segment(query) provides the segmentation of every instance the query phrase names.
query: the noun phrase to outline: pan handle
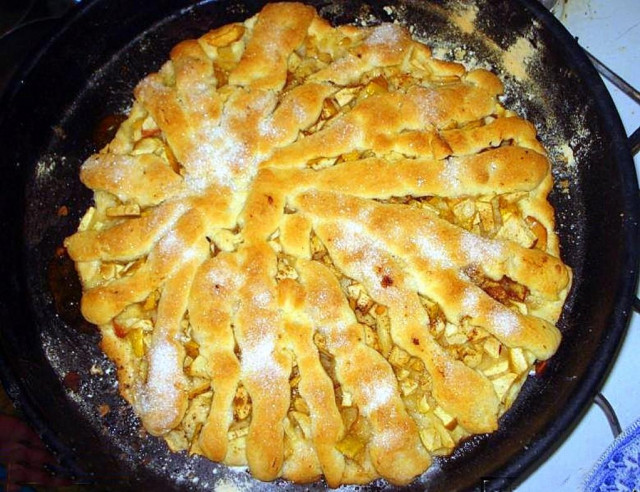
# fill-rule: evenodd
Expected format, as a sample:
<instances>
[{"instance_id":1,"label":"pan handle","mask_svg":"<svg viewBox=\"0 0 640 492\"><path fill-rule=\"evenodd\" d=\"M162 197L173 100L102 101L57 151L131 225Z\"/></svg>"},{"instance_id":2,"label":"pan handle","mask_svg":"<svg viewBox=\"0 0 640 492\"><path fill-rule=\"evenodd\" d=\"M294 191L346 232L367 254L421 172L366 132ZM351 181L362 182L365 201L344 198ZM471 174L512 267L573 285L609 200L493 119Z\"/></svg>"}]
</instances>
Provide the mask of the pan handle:
<instances>
[{"instance_id":1,"label":"pan handle","mask_svg":"<svg viewBox=\"0 0 640 492\"><path fill-rule=\"evenodd\" d=\"M634 87L604 64L587 50L584 47L583 50L598 72L613 84L636 103L640 105L640 91ZM633 132L629 138L630 147L633 155L635 156L640 150L640 127Z\"/></svg>"},{"instance_id":2,"label":"pan handle","mask_svg":"<svg viewBox=\"0 0 640 492\"><path fill-rule=\"evenodd\" d=\"M634 87L613 71L588 51L583 48L584 51L598 72L612 83L634 101L640 105L640 92Z\"/></svg>"},{"instance_id":3,"label":"pan handle","mask_svg":"<svg viewBox=\"0 0 640 492\"><path fill-rule=\"evenodd\" d=\"M629 145L633 156L636 156L640 150L640 126L629 136ZM640 313L640 299L637 295L634 301L633 308L637 313ZM639 192L640 195L640 189Z\"/></svg>"},{"instance_id":4,"label":"pan handle","mask_svg":"<svg viewBox=\"0 0 640 492\"><path fill-rule=\"evenodd\" d=\"M619 420L610 402L606 399L602 393L598 393L594 398L594 402L599 406L605 415L610 426L613 435L616 437L621 434L622 430Z\"/></svg>"},{"instance_id":5,"label":"pan handle","mask_svg":"<svg viewBox=\"0 0 640 492\"><path fill-rule=\"evenodd\" d=\"M629 137L629 143L631 150L631 151L634 156L637 155L640 150L640 127L638 127Z\"/></svg>"}]
</instances>

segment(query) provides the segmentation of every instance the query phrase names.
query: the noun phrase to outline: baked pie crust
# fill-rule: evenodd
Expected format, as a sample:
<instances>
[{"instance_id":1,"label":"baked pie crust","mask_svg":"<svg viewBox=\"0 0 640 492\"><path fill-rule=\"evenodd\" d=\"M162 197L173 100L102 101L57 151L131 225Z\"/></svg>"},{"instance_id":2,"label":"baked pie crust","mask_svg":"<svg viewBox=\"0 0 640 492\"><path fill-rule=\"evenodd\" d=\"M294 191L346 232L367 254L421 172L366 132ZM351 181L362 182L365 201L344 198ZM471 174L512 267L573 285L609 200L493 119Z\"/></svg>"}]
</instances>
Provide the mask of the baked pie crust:
<instances>
[{"instance_id":1,"label":"baked pie crust","mask_svg":"<svg viewBox=\"0 0 640 492\"><path fill-rule=\"evenodd\" d=\"M103 349L117 364L120 390L151 434L164 437L172 451L186 450L229 465L247 465L256 479L307 482L324 477L331 488L346 483L366 483L381 477L394 484L406 484L429 467L434 456L449 454L464 437L496 430L499 417L511 406L534 363L552 357L561 339L556 323L571 283L571 271L561 260L548 193L553 185L549 162L532 125L498 103L503 86L494 73L432 58L430 49L394 23L375 27L331 26L311 8L297 3L268 4L258 15L176 45L163 68L138 83L131 112L112 142L82 165L81 181L94 191L95 202L65 244L83 283L82 313L101 329Z\"/></svg>"}]
</instances>

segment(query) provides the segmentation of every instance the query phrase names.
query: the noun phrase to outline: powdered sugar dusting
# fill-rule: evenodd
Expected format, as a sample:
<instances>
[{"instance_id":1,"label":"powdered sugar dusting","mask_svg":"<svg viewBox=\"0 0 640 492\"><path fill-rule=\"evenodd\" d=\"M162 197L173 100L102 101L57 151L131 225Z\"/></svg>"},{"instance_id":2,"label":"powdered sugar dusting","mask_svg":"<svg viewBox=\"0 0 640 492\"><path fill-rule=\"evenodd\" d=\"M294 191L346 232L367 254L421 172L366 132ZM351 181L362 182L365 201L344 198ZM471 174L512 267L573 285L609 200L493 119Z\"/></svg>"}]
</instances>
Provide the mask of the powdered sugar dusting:
<instances>
[{"instance_id":1,"label":"powdered sugar dusting","mask_svg":"<svg viewBox=\"0 0 640 492\"><path fill-rule=\"evenodd\" d=\"M332 325L330 330L325 327L317 331L327 337L327 346L332 352L337 353L344 349L350 349L353 338L352 334L348 328L349 325L343 320L338 320Z\"/></svg>"},{"instance_id":2,"label":"powdered sugar dusting","mask_svg":"<svg viewBox=\"0 0 640 492\"><path fill-rule=\"evenodd\" d=\"M480 301L480 295L475 289L471 288L466 288L463 296L461 305L463 310L465 314L473 316L475 315Z\"/></svg>"},{"instance_id":3,"label":"powdered sugar dusting","mask_svg":"<svg viewBox=\"0 0 640 492\"><path fill-rule=\"evenodd\" d=\"M229 479L222 479L215 484L214 492L243 492L250 489L241 486L238 482L235 482Z\"/></svg>"},{"instance_id":4,"label":"powdered sugar dusting","mask_svg":"<svg viewBox=\"0 0 640 492\"><path fill-rule=\"evenodd\" d=\"M392 429L384 429L383 431L375 433L372 439L372 444L377 447L387 450L391 450L396 449L402 446L401 438L402 436L400 433Z\"/></svg>"},{"instance_id":5,"label":"powdered sugar dusting","mask_svg":"<svg viewBox=\"0 0 640 492\"><path fill-rule=\"evenodd\" d=\"M159 245L158 253L166 257L181 257L183 261L187 261L196 257L197 255L197 249L194 245L190 245L177 233L175 229L172 229L164 236Z\"/></svg>"},{"instance_id":6,"label":"powdered sugar dusting","mask_svg":"<svg viewBox=\"0 0 640 492\"><path fill-rule=\"evenodd\" d=\"M494 308L490 315L490 321L496 334L504 336L512 335L520 329L520 324L519 319L516 313L505 307L498 308Z\"/></svg>"},{"instance_id":7,"label":"powdered sugar dusting","mask_svg":"<svg viewBox=\"0 0 640 492\"><path fill-rule=\"evenodd\" d=\"M352 255L365 248L368 246L368 242L365 238L365 231L363 226L358 223L350 221L344 221L341 225L339 233L336 236L333 245L338 249L348 254Z\"/></svg>"},{"instance_id":8,"label":"powdered sugar dusting","mask_svg":"<svg viewBox=\"0 0 640 492\"><path fill-rule=\"evenodd\" d=\"M389 23L385 23L373 28L370 35L365 40L364 44L371 46L390 45L397 45L405 36L403 28L397 25Z\"/></svg>"},{"instance_id":9,"label":"powdered sugar dusting","mask_svg":"<svg viewBox=\"0 0 640 492\"><path fill-rule=\"evenodd\" d=\"M400 292L397 287L396 280L388 261L392 259L381 241L368 236L363 226L355 222L345 221L336 229L333 244L329 246L330 253L333 247L348 257L343 265L346 274L360 282L369 290L370 294L381 302L389 302L398 296Z\"/></svg>"},{"instance_id":10,"label":"powdered sugar dusting","mask_svg":"<svg viewBox=\"0 0 640 492\"><path fill-rule=\"evenodd\" d=\"M252 373L270 369L273 364L273 355L275 348L274 338L270 337L266 337L254 345L244 347L242 355L242 367L243 371Z\"/></svg>"},{"instance_id":11,"label":"powdered sugar dusting","mask_svg":"<svg viewBox=\"0 0 640 492\"><path fill-rule=\"evenodd\" d=\"M461 189L462 183L462 177L466 170L465 166L461 166L459 161L457 159L447 158L444 167L439 176L444 185L449 189L455 192Z\"/></svg>"},{"instance_id":12,"label":"powdered sugar dusting","mask_svg":"<svg viewBox=\"0 0 640 492\"><path fill-rule=\"evenodd\" d=\"M246 143L234 137L232 131L224 124L207 130L204 139L191 154L188 161L188 173L185 179L187 183L193 190L200 191L204 189L210 184L215 183L235 189L235 179L249 163L249 153Z\"/></svg>"},{"instance_id":13,"label":"powdered sugar dusting","mask_svg":"<svg viewBox=\"0 0 640 492\"><path fill-rule=\"evenodd\" d=\"M300 101L296 99L291 102L292 108L292 113L297 123L300 124L306 121L310 118L308 111L305 105L300 102Z\"/></svg>"},{"instance_id":14,"label":"powdered sugar dusting","mask_svg":"<svg viewBox=\"0 0 640 492\"><path fill-rule=\"evenodd\" d=\"M362 386L362 390L364 402L360 408L362 412L365 416L368 416L376 410L388 404L395 393L395 387L389 380L374 380Z\"/></svg>"},{"instance_id":15,"label":"powdered sugar dusting","mask_svg":"<svg viewBox=\"0 0 640 492\"><path fill-rule=\"evenodd\" d=\"M159 244L158 249L159 254L170 256L181 254L186 249L186 245L181 237L176 233L175 229L172 229L163 237Z\"/></svg>"},{"instance_id":16,"label":"powdered sugar dusting","mask_svg":"<svg viewBox=\"0 0 640 492\"><path fill-rule=\"evenodd\" d=\"M428 128L437 124L441 117L442 96L439 91L429 88L419 87L417 88L411 88L408 94L417 111L417 115L420 119L420 127Z\"/></svg>"},{"instance_id":17,"label":"powdered sugar dusting","mask_svg":"<svg viewBox=\"0 0 640 492\"><path fill-rule=\"evenodd\" d=\"M161 343L151 350L149 359L150 365L150 378L148 382L148 387L155 392L161 392L164 388L169 389L174 386L178 375L181 373L178 362L179 359L177 350L171 343Z\"/></svg>"},{"instance_id":18,"label":"powdered sugar dusting","mask_svg":"<svg viewBox=\"0 0 640 492\"><path fill-rule=\"evenodd\" d=\"M243 376L252 379L259 377L264 381L268 382L281 376L283 372L282 367L278 364L275 356L277 348L275 335L271 334L265 334L255 340L249 340L242 346L241 359L241 369Z\"/></svg>"},{"instance_id":19,"label":"powdered sugar dusting","mask_svg":"<svg viewBox=\"0 0 640 492\"><path fill-rule=\"evenodd\" d=\"M412 242L417 249L419 254L423 257L434 263L438 266L445 268L450 268L454 266L447 251L443 246L442 242L436 238L426 233L412 238Z\"/></svg>"},{"instance_id":20,"label":"powdered sugar dusting","mask_svg":"<svg viewBox=\"0 0 640 492\"><path fill-rule=\"evenodd\" d=\"M184 377L179 360L179 355L175 346L170 343L163 341L153 346L148 355L149 367L147 384L138 393L136 402L140 413L144 415L153 414L155 427L169 427L176 416L176 407L175 402L179 396L179 388Z\"/></svg>"},{"instance_id":21,"label":"powdered sugar dusting","mask_svg":"<svg viewBox=\"0 0 640 492\"><path fill-rule=\"evenodd\" d=\"M270 137L278 136L280 130L271 125L270 116L276 102L274 94L268 91L256 91L249 102L242 94L230 98L220 119L213 121L205 121L197 131L197 135L185 160L186 175L184 179L191 190L200 192L212 184L228 187L235 191L244 190L249 186L257 171L257 165L265 156L261 156L255 136Z\"/></svg>"},{"instance_id":22,"label":"powdered sugar dusting","mask_svg":"<svg viewBox=\"0 0 640 492\"><path fill-rule=\"evenodd\" d=\"M283 136L285 132L283 128L280 128L273 124L273 119L269 118L264 120L259 123L258 128L258 133L263 137L267 138L271 140L275 140Z\"/></svg>"},{"instance_id":23,"label":"powdered sugar dusting","mask_svg":"<svg viewBox=\"0 0 640 492\"><path fill-rule=\"evenodd\" d=\"M213 268L207 272L207 282L213 286L218 285L225 289L235 289L242 283L242 275L237 274L235 271L225 268ZM220 289L214 288L214 293Z\"/></svg>"},{"instance_id":24,"label":"powdered sugar dusting","mask_svg":"<svg viewBox=\"0 0 640 492\"><path fill-rule=\"evenodd\" d=\"M269 304L273 302L273 296L270 291L265 289L261 291L256 292L253 297L253 301L256 305L258 307L263 309L268 308Z\"/></svg>"},{"instance_id":25,"label":"powdered sugar dusting","mask_svg":"<svg viewBox=\"0 0 640 492\"><path fill-rule=\"evenodd\" d=\"M465 260L470 263L480 263L488 261L495 261L503 256L503 248L501 243L480 237L468 232L464 232L461 237L460 250L465 256Z\"/></svg>"}]
</instances>

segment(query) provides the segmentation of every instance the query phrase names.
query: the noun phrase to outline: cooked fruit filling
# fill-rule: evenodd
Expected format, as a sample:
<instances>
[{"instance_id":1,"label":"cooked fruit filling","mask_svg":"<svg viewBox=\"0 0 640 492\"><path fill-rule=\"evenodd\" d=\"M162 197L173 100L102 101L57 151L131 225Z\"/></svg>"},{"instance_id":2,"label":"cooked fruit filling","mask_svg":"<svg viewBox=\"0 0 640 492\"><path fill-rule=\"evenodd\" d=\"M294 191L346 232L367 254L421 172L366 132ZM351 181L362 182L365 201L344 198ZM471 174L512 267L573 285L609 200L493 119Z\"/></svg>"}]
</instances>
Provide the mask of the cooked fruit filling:
<instances>
[{"instance_id":1,"label":"cooked fruit filling","mask_svg":"<svg viewBox=\"0 0 640 492\"><path fill-rule=\"evenodd\" d=\"M433 58L430 49L397 24L332 27L307 5L271 3L248 21L228 25L177 45L162 68L139 83L132 109L111 143L83 163L80 178L94 193L94 203L65 244L83 282L82 314L101 328L103 349L117 364L121 393L132 405L148 432L164 438L172 452L185 451L230 465L247 465L256 479L307 482L324 477L331 487L383 478L394 484L406 484L429 468L433 456L448 455L462 439L495 430L536 362L551 358L561 340L556 324L571 283L571 271L560 259L552 208L546 199L552 185L549 161L532 125L498 103L503 84L491 72Z\"/></svg>"}]
</instances>

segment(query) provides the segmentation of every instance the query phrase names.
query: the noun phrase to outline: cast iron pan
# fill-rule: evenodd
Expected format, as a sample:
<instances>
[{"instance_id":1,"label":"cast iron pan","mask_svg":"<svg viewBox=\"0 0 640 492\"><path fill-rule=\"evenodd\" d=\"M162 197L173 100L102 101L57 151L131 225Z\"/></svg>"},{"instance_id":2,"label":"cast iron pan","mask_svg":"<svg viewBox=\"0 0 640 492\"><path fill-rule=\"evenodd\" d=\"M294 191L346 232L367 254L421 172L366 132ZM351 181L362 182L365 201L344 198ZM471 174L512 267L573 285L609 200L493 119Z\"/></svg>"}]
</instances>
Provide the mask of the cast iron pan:
<instances>
[{"instance_id":1,"label":"cast iron pan","mask_svg":"<svg viewBox=\"0 0 640 492\"><path fill-rule=\"evenodd\" d=\"M13 399L80 481L110 488L206 489L231 480L258 491L275 485L253 482L246 471L229 469L198 457L169 453L165 443L146 435L129 407L118 394L114 367L98 349L99 336L93 327L82 321L78 311L79 287L71 264L59 248L64 237L72 233L92 197L78 180L78 168L84 159L105 144L130 104L135 83L167 59L170 48L182 39L198 36L211 28L255 14L265 2L258 0L226 0L195 3L184 0L131 1L127 0L95 0L72 13L48 44L25 65L0 102L1 173L0 190L2 231L0 300L2 380ZM529 379L513 408L504 416L498 432L469 439L449 458L441 459L412 485L413 489L434 491L472 488L505 489L519 482L557 446L576 423L599 388L625 333L637 278L639 209L636 177L625 134L609 96L593 67L561 24L533 0L479 0L475 32L466 34L448 20L448 13L459 4L448 0L340 1L311 0L323 16L336 23L356 22L370 24L398 19L414 28L416 34L453 57L454 50L467 61L480 58L494 67L507 84L503 103L534 122L551 155L557 180L568 182L568 193L557 189L552 192L564 260L573 267L576 280L559 325L565 337L557 354L539 374ZM527 68L529 79L525 84L502 69L499 50L508 50L524 35L537 50ZM302 487L276 481L277 488L323 490L323 483ZM571 147L576 163L562 161L564 143ZM371 488L389 488L382 481Z\"/></svg>"}]
</instances>

